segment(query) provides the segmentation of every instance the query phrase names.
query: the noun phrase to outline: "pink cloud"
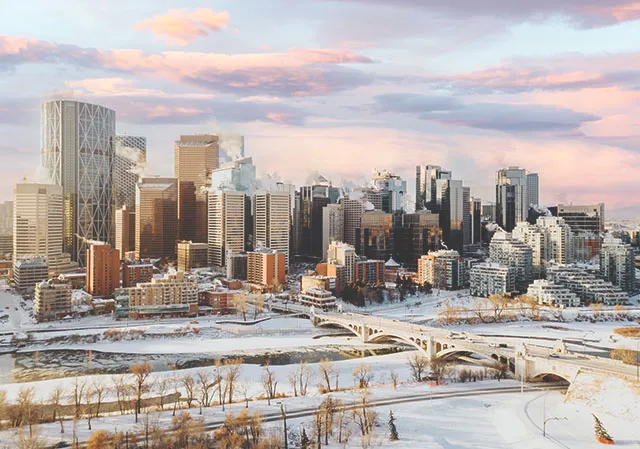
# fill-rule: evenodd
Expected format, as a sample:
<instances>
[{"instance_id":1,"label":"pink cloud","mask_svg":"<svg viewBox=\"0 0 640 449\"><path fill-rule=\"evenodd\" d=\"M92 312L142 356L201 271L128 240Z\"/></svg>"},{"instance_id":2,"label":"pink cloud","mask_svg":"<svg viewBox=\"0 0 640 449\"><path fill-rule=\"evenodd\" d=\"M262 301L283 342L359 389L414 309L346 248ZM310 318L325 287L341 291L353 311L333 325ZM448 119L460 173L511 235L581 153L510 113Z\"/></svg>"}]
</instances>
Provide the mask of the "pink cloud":
<instances>
[{"instance_id":1,"label":"pink cloud","mask_svg":"<svg viewBox=\"0 0 640 449\"><path fill-rule=\"evenodd\" d=\"M148 31L163 38L170 43L182 46L186 45L198 38L207 36L212 32L218 32L227 27L230 17L228 11L216 12L207 8L200 8L190 12L188 9L169 10L167 13L155 16L152 18L139 21L135 24L134 29L140 32L144 32Z\"/></svg>"}]
</instances>

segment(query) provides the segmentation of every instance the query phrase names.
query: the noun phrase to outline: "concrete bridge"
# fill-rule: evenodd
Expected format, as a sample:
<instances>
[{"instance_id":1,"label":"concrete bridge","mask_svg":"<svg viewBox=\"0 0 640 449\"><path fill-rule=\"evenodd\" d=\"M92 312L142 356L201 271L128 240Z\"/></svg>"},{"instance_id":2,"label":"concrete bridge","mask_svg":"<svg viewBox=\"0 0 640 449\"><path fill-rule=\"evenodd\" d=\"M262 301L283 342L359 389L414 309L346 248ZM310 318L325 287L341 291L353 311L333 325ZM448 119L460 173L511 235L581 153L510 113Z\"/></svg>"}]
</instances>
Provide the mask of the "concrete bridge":
<instances>
[{"instance_id":1,"label":"concrete bridge","mask_svg":"<svg viewBox=\"0 0 640 449\"><path fill-rule=\"evenodd\" d=\"M572 383L580 373L589 372L596 376L613 376L636 380L636 368L611 359L589 356L568 351L563 343L558 343L552 348L520 343L514 346L495 337L483 337L466 333L453 332L442 329L364 315L349 313L329 313L312 311L311 318L315 326L328 326L344 328L350 331L365 343L400 342L410 345L423 352L428 359L441 358L463 358L467 360L476 360L480 364L486 364L493 359L503 364L507 364L517 379L528 381L541 381L560 378Z\"/></svg>"}]
</instances>

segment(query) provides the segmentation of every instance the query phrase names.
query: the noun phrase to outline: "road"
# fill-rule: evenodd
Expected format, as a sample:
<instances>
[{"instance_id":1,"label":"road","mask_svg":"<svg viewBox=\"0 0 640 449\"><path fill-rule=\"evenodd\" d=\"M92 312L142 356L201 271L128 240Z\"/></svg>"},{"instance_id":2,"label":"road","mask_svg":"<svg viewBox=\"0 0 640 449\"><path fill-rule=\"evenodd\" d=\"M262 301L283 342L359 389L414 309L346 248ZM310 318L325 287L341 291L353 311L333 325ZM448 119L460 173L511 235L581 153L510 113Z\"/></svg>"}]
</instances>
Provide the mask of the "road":
<instances>
[{"instance_id":1,"label":"road","mask_svg":"<svg viewBox=\"0 0 640 449\"><path fill-rule=\"evenodd\" d=\"M500 394L519 394L523 392L543 391L566 391L566 385L550 384L544 387L527 385L523 387L519 386L503 386L480 389L472 389L438 392L433 392L418 394L413 394L397 397L374 400L369 401L369 407L378 407L408 403L466 397ZM310 407L290 408L291 404L288 402L288 409L286 412L286 420L312 417L317 412L318 406ZM281 421L283 417L279 409L276 411L262 414L263 423L268 423ZM224 420L213 420L204 423L205 431L212 432L224 424ZM350 411L361 406L351 403L339 407L338 410ZM87 441L79 442L78 448L87 448ZM137 438L144 438L144 431L136 433Z\"/></svg>"}]
</instances>

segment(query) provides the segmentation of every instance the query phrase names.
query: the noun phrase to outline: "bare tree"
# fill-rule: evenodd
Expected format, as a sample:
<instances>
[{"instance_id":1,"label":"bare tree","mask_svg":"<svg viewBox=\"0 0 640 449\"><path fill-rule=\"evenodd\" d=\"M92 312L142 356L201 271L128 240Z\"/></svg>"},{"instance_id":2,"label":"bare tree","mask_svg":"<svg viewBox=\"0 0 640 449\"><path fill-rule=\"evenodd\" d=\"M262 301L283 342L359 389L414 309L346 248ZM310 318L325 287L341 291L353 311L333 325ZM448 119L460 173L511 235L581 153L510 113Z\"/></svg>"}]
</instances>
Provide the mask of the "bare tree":
<instances>
[{"instance_id":1,"label":"bare tree","mask_svg":"<svg viewBox=\"0 0 640 449\"><path fill-rule=\"evenodd\" d=\"M366 390L361 390L360 396L354 404L353 412L353 416L362 436L369 434L373 429L376 423L377 417L376 413L370 408L369 401L369 391L365 389Z\"/></svg>"},{"instance_id":2,"label":"bare tree","mask_svg":"<svg viewBox=\"0 0 640 449\"><path fill-rule=\"evenodd\" d=\"M390 372L390 379L393 386L394 390L398 388L397 387L399 383L399 377L398 373L394 370L392 369Z\"/></svg>"},{"instance_id":3,"label":"bare tree","mask_svg":"<svg viewBox=\"0 0 640 449\"><path fill-rule=\"evenodd\" d=\"M98 378L92 383L92 388L95 394L94 398L95 400L95 416L97 419L100 415L101 408L103 404L105 398L109 391L109 390Z\"/></svg>"},{"instance_id":4,"label":"bare tree","mask_svg":"<svg viewBox=\"0 0 640 449\"><path fill-rule=\"evenodd\" d=\"M96 406L94 401L96 393L93 385L86 387L84 397L86 418L87 420L88 430L92 430L91 423L94 416Z\"/></svg>"},{"instance_id":5,"label":"bare tree","mask_svg":"<svg viewBox=\"0 0 640 449\"><path fill-rule=\"evenodd\" d=\"M86 387L87 387L86 382L76 378L74 381L73 388L71 392L71 398L73 402L74 408L74 418L78 420L81 416L82 410L81 411L82 400L84 396Z\"/></svg>"},{"instance_id":6,"label":"bare tree","mask_svg":"<svg viewBox=\"0 0 640 449\"><path fill-rule=\"evenodd\" d=\"M334 368L333 364L330 360L326 359L319 362L318 366L320 381L321 379L321 384L320 388L322 393L328 392L332 392L332 387L331 382L334 375Z\"/></svg>"},{"instance_id":7,"label":"bare tree","mask_svg":"<svg viewBox=\"0 0 640 449\"><path fill-rule=\"evenodd\" d=\"M147 381L150 374L151 374L152 368L148 361L145 361L138 364L135 364L130 367L130 371L134 378L135 398L136 398L135 405L135 422L138 423L138 416L141 412L142 400L143 395L148 392L149 388Z\"/></svg>"},{"instance_id":8,"label":"bare tree","mask_svg":"<svg viewBox=\"0 0 640 449\"><path fill-rule=\"evenodd\" d=\"M21 387L18 393L16 403L18 421L13 425L17 427L27 425L29 426L29 437L33 437L33 426L35 418L35 388L31 387Z\"/></svg>"},{"instance_id":9,"label":"bare tree","mask_svg":"<svg viewBox=\"0 0 640 449\"><path fill-rule=\"evenodd\" d=\"M429 366L431 373L432 378L434 379L437 385L439 385L443 378L446 371L448 367L448 361L442 358L434 358L429 362Z\"/></svg>"},{"instance_id":10,"label":"bare tree","mask_svg":"<svg viewBox=\"0 0 640 449\"><path fill-rule=\"evenodd\" d=\"M264 297L261 293L254 296L253 301L254 317L254 321L256 320L258 315L263 312L264 308Z\"/></svg>"},{"instance_id":11,"label":"bare tree","mask_svg":"<svg viewBox=\"0 0 640 449\"><path fill-rule=\"evenodd\" d=\"M248 299L246 295L242 294L238 294L233 296L232 303L235 309L237 314L242 314L244 322L246 320L246 315L248 311Z\"/></svg>"},{"instance_id":12,"label":"bare tree","mask_svg":"<svg viewBox=\"0 0 640 449\"><path fill-rule=\"evenodd\" d=\"M214 388L215 384L207 371L198 371L196 374L196 379L198 384L198 388L200 393L200 400L199 398L200 409L199 413L202 414L203 407L209 407L213 399L212 390Z\"/></svg>"},{"instance_id":13,"label":"bare tree","mask_svg":"<svg viewBox=\"0 0 640 449\"><path fill-rule=\"evenodd\" d=\"M374 377L371 366L362 362L352 370L352 374L356 383L358 388L369 388Z\"/></svg>"},{"instance_id":14,"label":"bare tree","mask_svg":"<svg viewBox=\"0 0 640 449\"><path fill-rule=\"evenodd\" d=\"M262 384L268 400L268 405L270 405L270 401L277 396L277 388L278 382L276 378L275 373L271 369L270 364L268 361L264 364L261 380L262 378Z\"/></svg>"},{"instance_id":15,"label":"bare tree","mask_svg":"<svg viewBox=\"0 0 640 449\"><path fill-rule=\"evenodd\" d=\"M422 381L429 365L429 361L427 357L424 356L419 353L416 353L409 357L408 362L412 377L415 381L420 382Z\"/></svg>"},{"instance_id":16,"label":"bare tree","mask_svg":"<svg viewBox=\"0 0 640 449\"><path fill-rule=\"evenodd\" d=\"M511 299L509 295L503 294L491 294L488 299L489 304L493 312L493 320L496 322L500 321L503 313L511 304Z\"/></svg>"},{"instance_id":17,"label":"bare tree","mask_svg":"<svg viewBox=\"0 0 640 449\"><path fill-rule=\"evenodd\" d=\"M65 391L62 387L58 385L51 391L48 400L49 406L51 407L52 415L52 420L54 423L58 419L60 426L60 433L63 434L64 432L64 423L62 411L62 402L65 395ZM2 415L2 411L0 406L0 415Z\"/></svg>"},{"instance_id":18,"label":"bare tree","mask_svg":"<svg viewBox=\"0 0 640 449\"><path fill-rule=\"evenodd\" d=\"M121 415L125 415L126 405L128 401L128 397L130 392L130 386L125 375L120 375L112 378L111 380L113 388L116 395L117 402Z\"/></svg>"},{"instance_id":19,"label":"bare tree","mask_svg":"<svg viewBox=\"0 0 640 449\"><path fill-rule=\"evenodd\" d=\"M168 377L164 377L157 381L154 385L155 386L155 390L158 395L160 410L164 410L164 406L168 395L171 388L172 384L176 379Z\"/></svg>"},{"instance_id":20,"label":"bare tree","mask_svg":"<svg viewBox=\"0 0 640 449\"><path fill-rule=\"evenodd\" d=\"M195 398L195 384L194 380L191 376L187 375L181 378L181 384L185 391L185 399L187 403L187 408L191 408L191 406Z\"/></svg>"},{"instance_id":21,"label":"bare tree","mask_svg":"<svg viewBox=\"0 0 640 449\"><path fill-rule=\"evenodd\" d=\"M288 378L289 382L294 392L294 396L306 396L308 392L308 386L310 379L311 375L311 371L305 362L301 362L289 373Z\"/></svg>"},{"instance_id":22,"label":"bare tree","mask_svg":"<svg viewBox=\"0 0 640 449\"><path fill-rule=\"evenodd\" d=\"M239 378L241 367L243 362L241 358L232 359L225 362L226 367L225 384L225 389L227 393L228 397L227 402L231 404L233 401L235 387Z\"/></svg>"}]
</instances>

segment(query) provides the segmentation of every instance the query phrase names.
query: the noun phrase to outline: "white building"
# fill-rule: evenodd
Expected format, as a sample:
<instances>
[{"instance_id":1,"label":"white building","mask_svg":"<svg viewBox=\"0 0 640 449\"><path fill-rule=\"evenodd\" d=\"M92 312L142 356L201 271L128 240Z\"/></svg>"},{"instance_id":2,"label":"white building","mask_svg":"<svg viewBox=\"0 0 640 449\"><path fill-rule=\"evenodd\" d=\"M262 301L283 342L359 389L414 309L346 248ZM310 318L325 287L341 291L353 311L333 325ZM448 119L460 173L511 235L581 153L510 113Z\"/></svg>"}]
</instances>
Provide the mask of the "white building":
<instances>
[{"instance_id":1,"label":"white building","mask_svg":"<svg viewBox=\"0 0 640 449\"><path fill-rule=\"evenodd\" d=\"M291 223L291 196L289 192L283 191L263 191L255 194L254 205L254 248L266 247L280 252L285 255L286 266L289 265Z\"/></svg>"},{"instance_id":2,"label":"white building","mask_svg":"<svg viewBox=\"0 0 640 449\"><path fill-rule=\"evenodd\" d=\"M343 242L337 241L332 241L329 245L327 252L327 262L336 265L340 265L345 267L347 275L347 283L354 283L355 277L356 253L354 247Z\"/></svg>"},{"instance_id":3,"label":"white building","mask_svg":"<svg viewBox=\"0 0 640 449\"><path fill-rule=\"evenodd\" d=\"M512 292L516 290L516 285L517 271L515 267L494 263L482 263L473 265L470 271L470 292L472 296L481 297L487 297L493 294L504 294Z\"/></svg>"},{"instance_id":4,"label":"white building","mask_svg":"<svg viewBox=\"0 0 640 449\"><path fill-rule=\"evenodd\" d=\"M245 250L245 195L239 192L231 191L214 191L209 193L208 202L208 257L209 265L219 267L226 266L227 252L240 253Z\"/></svg>"},{"instance_id":5,"label":"white building","mask_svg":"<svg viewBox=\"0 0 640 449\"><path fill-rule=\"evenodd\" d=\"M636 281L633 250L630 245L624 243L619 239L614 237L610 234L606 234L601 246L600 255L600 276L604 279L609 281L614 285L627 292L631 292L636 290Z\"/></svg>"},{"instance_id":6,"label":"white building","mask_svg":"<svg viewBox=\"0 0 640 449\"><path fill-rule=\"evenodd\" d=\"M573 254L573 235L570 227L566 224L562 218L550 216L539 217L535 225L532 225L526 222L521 222L517 224L512 233L513 238L523 242L532 248L532 261L535 272L539 275L544 272L544 266L546 262L554 262L560 264L565 264L572 263L574 259Z\"/></svg>"},{"instance_id":7,"label":"white building","mask_svg":"<svg viewBox=\"0 0 640 449\"><path fill-rule=\"evenodd\" d=\"M524 292L533 280L533 265L532 248L521 241L514 239L510 233L502 232L496 232L493 237L490 244L490 262L497 263L513 267L517 270L516 283L517 291Z\"/></svg>"},{"instance_id":8,"label":"white building","mask_svg":"<svg viewBox=\"0 0 640 449\"><path fill-rule=\"evenodd\" d=\"M577 295L583 303L602 303L606 305L610 305L623 304L628 302L628 294L612 284L602 279L596 278L597 271L590 270L574 266L552 265L547 267L547 279L550 281L565 287Z\"/></svg>"},{"instance_id":9,"label":"white building","mask_svg":"<svg viewBox=\"0 0 640 449\"><path fill-rule=\"evenodd\" d=\"M298 295L298 300L302 305L311 306L324 310L330 310L336 308L336 297L332 295L329 291L322 289L314 288L310 288Z\"/></svg>"},{"instance_id":10,"label":"white building","mask_svg":"<svg viewBox=\"0 0 640 449\"><path fill-rule=\"evenodd\" d=\"M558 285L548 280L537 279L528 287L527 295L536 299L541 304L563 307L576 307L580 305L580 298L570 290L562 285Z\"/></svg>"},{"instance_id":11,"label":"white building","mask_svg":"<svg viewBox=\"0 0 640 449\"><path fill-rule=\"evenodd\" d=\"M464 284L464 260L456 250L441 250L439 251L432 251L428 254L421 257L418 261L418 270L417 277L420 286L428 282L434 289L455 290L463 288Z\"/></svg>"},{"instance_id":12,"label":"white building","mask_svg":"<svg viewBox=\"0 0 640 449\"><path fill-rule=\"evenodd\" d=\"M322 251L323 257L326 257L330 243L334 241L344 241L344 209L342 205L338 204L329 204L323 208L323 253Z\"/></svg>"}]
</instances>

